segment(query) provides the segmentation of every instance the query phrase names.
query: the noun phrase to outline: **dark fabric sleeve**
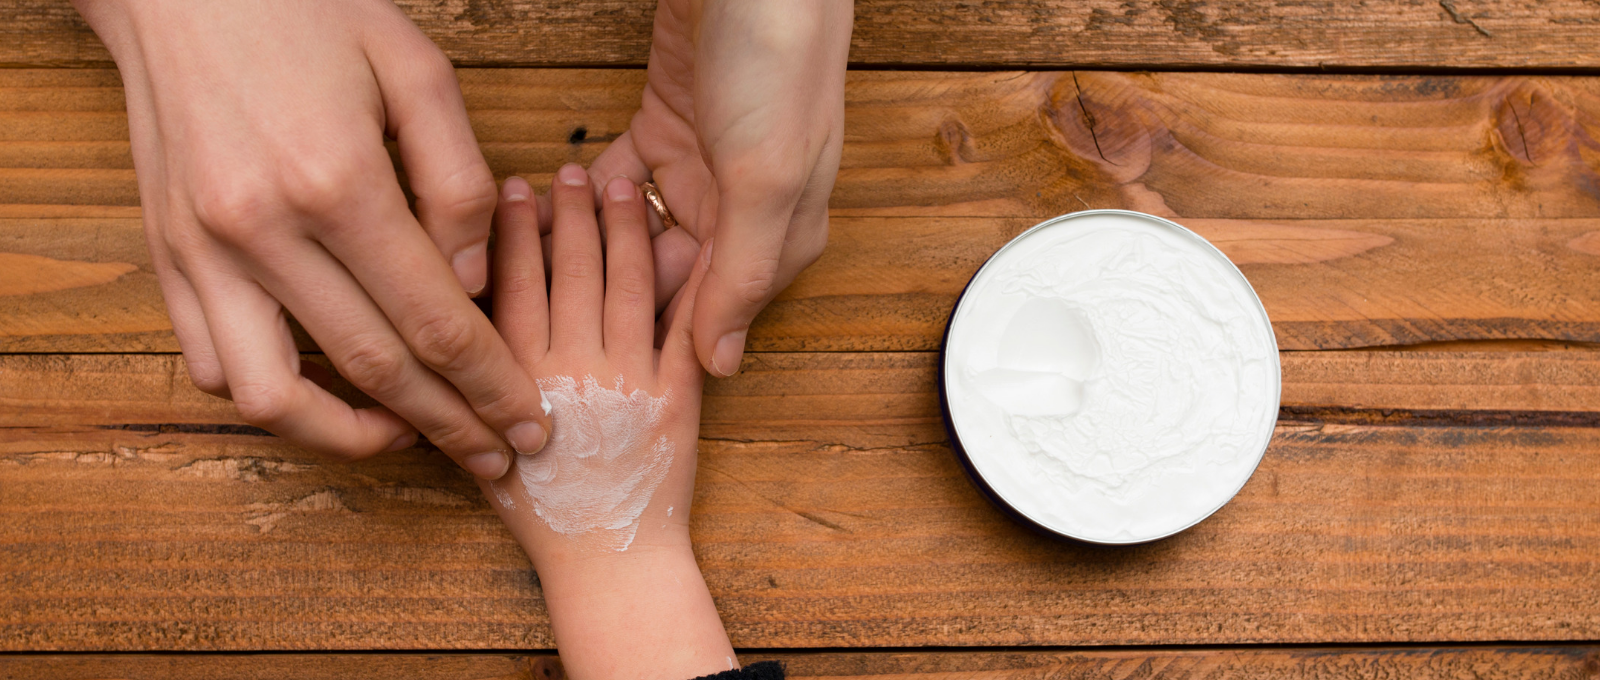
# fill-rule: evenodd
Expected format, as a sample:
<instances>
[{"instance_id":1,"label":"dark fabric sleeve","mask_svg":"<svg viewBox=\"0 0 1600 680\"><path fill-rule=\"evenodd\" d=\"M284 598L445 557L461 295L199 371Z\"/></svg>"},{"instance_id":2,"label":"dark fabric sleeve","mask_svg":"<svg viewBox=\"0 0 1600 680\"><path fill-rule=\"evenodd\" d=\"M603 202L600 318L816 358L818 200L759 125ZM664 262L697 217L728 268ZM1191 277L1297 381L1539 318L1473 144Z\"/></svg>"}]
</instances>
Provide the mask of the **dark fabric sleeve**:
<instances>
[{"instance_id":1,"label":"dark fabric sleeve","mask_svg":"<svg viewBox=\"0 0 1600 680\"><path fill-rule=\"evenodd\" d=\"M763 661L739 668L699 677L692 680L785 680L785 670L783 664L778 661Z\"/></svg>"}]
</instances>

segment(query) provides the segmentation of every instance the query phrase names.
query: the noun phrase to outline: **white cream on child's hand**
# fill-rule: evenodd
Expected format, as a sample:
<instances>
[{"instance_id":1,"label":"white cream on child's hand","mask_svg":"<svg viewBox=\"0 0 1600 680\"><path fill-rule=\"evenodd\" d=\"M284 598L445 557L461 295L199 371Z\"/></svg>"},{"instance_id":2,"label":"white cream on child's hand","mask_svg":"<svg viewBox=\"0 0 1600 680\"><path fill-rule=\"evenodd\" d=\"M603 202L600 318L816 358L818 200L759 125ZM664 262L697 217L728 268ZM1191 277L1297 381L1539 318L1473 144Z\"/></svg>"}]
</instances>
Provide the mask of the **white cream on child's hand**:
<instances>
[{"instance_id":1,"label":"white cream on child's hand","mask_svg":"<svg viewBox=\"0 0 1600 680\"><path fill-rule=\"evenodd\" d=\"M625 394L620 377L614 389L602 387L593 376L584 376L581 382L568 376L538 378L544 406L553 419L553 433L547 446L537 454L517 456L516 467L531 508L553 531L567 536L601 531L613 532L607 545L621 552L631 545L639 525L639 519L670 468L674 446L664 435L649 439L660 422L670 394L654 397L639 389ZM510 498L495 485L496 497L508 508L514 508Z\"/></svg>"}]
</instances>

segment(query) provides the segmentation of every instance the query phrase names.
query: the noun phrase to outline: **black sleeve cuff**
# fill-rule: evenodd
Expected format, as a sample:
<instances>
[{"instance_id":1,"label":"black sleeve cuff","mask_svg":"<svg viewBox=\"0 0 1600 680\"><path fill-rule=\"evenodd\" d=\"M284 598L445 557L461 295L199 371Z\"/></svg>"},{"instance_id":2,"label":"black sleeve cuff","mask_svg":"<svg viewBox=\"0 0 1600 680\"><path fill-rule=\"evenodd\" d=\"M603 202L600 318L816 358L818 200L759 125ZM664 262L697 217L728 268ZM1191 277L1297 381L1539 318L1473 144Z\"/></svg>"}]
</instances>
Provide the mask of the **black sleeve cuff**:
<instances>
[{"instance_id":1,"label":"black sleeve cuff","mask_svg":"<svg viewBox=\"0 0 1600 680\"><path fill-rule=\"evenodd\" d=\"M763 661L739 668L699 677L692 680L785 680L785 670L783 664L778 661Z\"/></svg>"}]
</instances>

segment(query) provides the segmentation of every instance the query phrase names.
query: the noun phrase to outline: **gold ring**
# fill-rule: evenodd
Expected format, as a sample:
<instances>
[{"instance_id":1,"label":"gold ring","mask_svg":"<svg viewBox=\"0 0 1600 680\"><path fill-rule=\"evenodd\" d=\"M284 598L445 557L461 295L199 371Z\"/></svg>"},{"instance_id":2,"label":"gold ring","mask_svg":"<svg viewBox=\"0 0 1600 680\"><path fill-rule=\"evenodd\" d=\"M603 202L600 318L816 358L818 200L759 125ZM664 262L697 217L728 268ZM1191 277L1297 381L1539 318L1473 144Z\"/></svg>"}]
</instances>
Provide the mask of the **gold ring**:
<instances>
[{"instance_id":1,"label":"gold ring","mask_svg":"<svg viewBox=\"0 0 1600 680\"><path fill-rule=\"evenodd\" d=\"M676 228L678 224L665 202L657 186L652 182L647 181L642 184L641 188L645 196L660 218L666 229Z\"/></svg>"}]
</instances>

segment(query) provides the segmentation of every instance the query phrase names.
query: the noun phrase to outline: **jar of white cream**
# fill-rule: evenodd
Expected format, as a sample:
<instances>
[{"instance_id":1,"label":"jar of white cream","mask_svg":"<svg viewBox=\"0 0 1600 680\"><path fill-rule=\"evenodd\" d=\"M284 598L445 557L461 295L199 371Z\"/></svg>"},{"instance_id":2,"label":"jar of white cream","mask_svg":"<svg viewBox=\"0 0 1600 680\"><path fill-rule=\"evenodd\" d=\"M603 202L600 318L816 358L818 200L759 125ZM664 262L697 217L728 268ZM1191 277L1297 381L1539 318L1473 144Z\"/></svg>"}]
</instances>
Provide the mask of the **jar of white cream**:
<instances>
[{"instance_id":1,"label":"jar of white cream","mask_svg":"<svg viewBox=\"0 0 1600 680\"><path fill-rule=\"evenodd\" d=\"M1092 210L1059 217L1034 226L998 250L974 275L950 316L940 360L942 407L952 446L979 488L1012 516L1048 533L1100 544L1136 544L1171 536L1214 514L1242 488L1263 456L1276 422L1281 390L1277 345L1266 312L1244 275L1208 241L1171 221L1128 210Z\"/></svg>"}]
</instances>

